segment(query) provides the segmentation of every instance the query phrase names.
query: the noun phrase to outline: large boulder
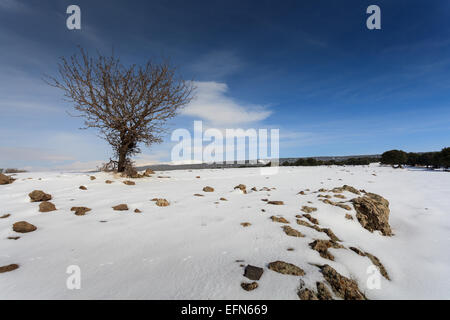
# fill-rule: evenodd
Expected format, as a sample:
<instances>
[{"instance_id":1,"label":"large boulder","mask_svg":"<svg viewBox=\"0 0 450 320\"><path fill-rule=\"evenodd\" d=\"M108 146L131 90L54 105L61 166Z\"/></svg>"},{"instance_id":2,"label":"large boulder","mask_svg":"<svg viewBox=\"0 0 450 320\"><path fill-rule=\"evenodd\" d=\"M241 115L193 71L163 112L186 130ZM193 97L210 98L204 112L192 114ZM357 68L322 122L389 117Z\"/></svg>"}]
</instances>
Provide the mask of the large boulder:
<instances>
[{"instance_id":1,"label":"large boulder","mask_svg":"<svg viewBox=\"0 0 450 320\"><path fill-rule=\"evenodd\" d=\"M351 200L356 211L356 217L361 225L366 229L372 232L376 230L380 231L384 236L388 236L393 235L389 223L389 203L386 199L379 195L371 193L367 193L365 196L356 198Z\"/></svg>"},{"instance_id":2,"label":"large boulder","mask_svg":"<svg viewBox=\"0 0 450 320\"><path fill-rule=\"evenodd\" d=\"M11 177L0 173L0 185L10 184L16 180Z\"/></svg>"}]
</instances>

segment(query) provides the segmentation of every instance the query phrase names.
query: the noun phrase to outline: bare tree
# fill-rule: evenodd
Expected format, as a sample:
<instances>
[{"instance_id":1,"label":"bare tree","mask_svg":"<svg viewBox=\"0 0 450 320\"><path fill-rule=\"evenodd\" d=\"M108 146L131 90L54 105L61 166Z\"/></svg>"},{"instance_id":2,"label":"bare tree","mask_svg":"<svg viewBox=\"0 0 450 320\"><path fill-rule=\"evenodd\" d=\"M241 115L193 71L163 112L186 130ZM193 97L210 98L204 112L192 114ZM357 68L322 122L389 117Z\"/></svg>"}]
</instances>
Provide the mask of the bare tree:
<instances>
[{"instance_id":1,"label":"bare tree","mask_svg":"<svg viewBox=\"0 0 450 320\"><path fill-rule=\"evenodd\" d=\"M74 103L74 107L80 117L85 119L85 128L97 128L100 134L112 147L117 159L116 167L119 172L123 172L130 161L131 156L141 152L139 144L150 145L161 142L165 124L167 120L175 116L180 109L192 100L194 88L192 81L185 81L177 77L175 68L167 61L160 63L147 62L144 66L132 65L126 68L114 54L108 57L99 54L94 58L90 57L84 49L80 48L81 56L73 55L69 59L61 58L58 68L59 77L46 76L46 82L52 86L63 90L67 100Z\"/></svg>"}]
</instances>

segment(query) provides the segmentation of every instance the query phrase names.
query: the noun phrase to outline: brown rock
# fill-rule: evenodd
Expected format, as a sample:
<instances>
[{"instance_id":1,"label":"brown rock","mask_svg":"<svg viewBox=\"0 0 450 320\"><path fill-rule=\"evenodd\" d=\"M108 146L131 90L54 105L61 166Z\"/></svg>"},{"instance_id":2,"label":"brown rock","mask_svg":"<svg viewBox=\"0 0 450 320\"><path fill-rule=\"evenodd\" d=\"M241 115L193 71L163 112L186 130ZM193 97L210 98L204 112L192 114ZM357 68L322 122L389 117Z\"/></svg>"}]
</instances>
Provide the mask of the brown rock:
<instances>
[{"instance_id":1,"label":"brown rock","mask_svg":"<svg viewBox=\"0 0 450 320\"><path fill-rule=\"evenodd\" d=\"M309 213L317 211L317 208L313 207L306 206L302 206L301 211L306 212L304 213Z\"/></svg>"},{"instance_id":2,"label":"brown rock","mask_svg":"<svg viewBox=\"0 0 450 320\"><path fill-rule=\"evenodd\" d=\"M82 190L87 190L87 187L83 186L80 186L79 189Z\"/></svg>"},{"instance_id":3,"label":"brown rock","mask_svg":"<svg viewBox=\"0 0 450 320\"><path fill-rule=\"evenodd\" d=\"M353 216L349 214L347 214L346 213L345 218L349 220L353 220Z\"/></svg>"},{"instance_id":4,"label":"brown rock","mask_svg":"<svg viewBox=\"0 0 450 320\"><path fill-rule=\"evenodd\" d=\"M284 202L282 201L269 201L266 203L273 205L284 205Z\"/></svg>"},{"instance_id":5,"label":"brown rock","mask_svg":"<svg viewBox=\"0 0 450 320\"><path fill-rule=\"evenodd\" d=\"M54 204L50 202L46 201L44 201L40 203L39 208L39 212L49 212L57 210Z\"/></svg>"},{"instance_id":6,"label":"brown rock","mask_svg":"<svg viewBox=\"0 0 450 320\"><path fill-rule=\"evenodd\" d=\"M114 182L110 180L106 180L105 183L107 184L111 184Z\"/></svg>"},{"instance_id":7,"label":"brown rock","mask_svg":"<svg viewBox=\"0 0 450 320\"><path fill-rule=\"evenodd\" d=\"M286 218L281 217L271 216L270 219L274 222L284 223L288 223L290 222L285 219Z\"/></svg>"},{"instance_id":8,"label":"brown rock","mask_svg":"<svg viewBox=\"0 0 450 320\"><path fill-rule=\"evenodd\" d=\"M353 187L346 185L341 186L343 187L337 187L331 190L334 193L342 193L343 191L347 191L355 194L360 195L360 191Z\"/></svg>"},{"instance_id":9,"label":"brown rock","mask_svg":"<svg viewBox=\"0 0 450 320\"><path fill-rule=\"evenodd\" d=\"M164 207L169 206L170 203L165 199L159 198L161 199L157 199L155 203L157 206Z\"/></svg>"},{"instance_id":10,"label":"brown rock","mask_svg":"<svg viewBox=\"0 0 450 320\"><path fill-rule=\"evenodd\" d=\"M92 181L96 179L96 177L94 176L90 176L90 180Z\"/></svg>"},{"instance_id":11,"label":"brown rock","mask_svg":"<svg viewBox=\"0 0 450 320\"><path fill-rule=\"evenodd\" d=\"M312 242L309 245L312 249L318 252L319 252L320 256L326 259L328 259L334 261L334 257L328 250L328 248L334 248L338 249L339 248L343 248L343 246L331 240L316 240Z\"/></svg>"},{"instance_id":12,"label":"brown rock","mask_svg":"<svg viewBox=\"0 0 450 320\"><path fill-rule=\"evenodd\" d=\"M303 191L301 191L296 194L305 195L305 192Z\"/></svg>"},{"instance_id":13,"label":"brown rock","mask_svg":"<svg viewBox=\"0 0 450 320\"><path fill-rule=\"evenodd\" d=\"M317 295L320 301L321 300L333 300L333 297L330 291L323 282L316 282L317 291Z\"/></svg>"},{"instance_id":14,"label":"brown rock","mask_svg":"<svg viewBox=\"0 0 450 320\"><path fill-rule=\"evenodd\" d=\"M29 196L31 200L31 202L35 202L48 201L52 199L52 197L50 194L46 194L46 193L40 190L35 190L29 194Z\"/></svg>"},{"instance_id":15,"label":"brown rock","mask_svg":"<svg viewBox=\"0 0 450 320\"><path fill-rule=\"evenodd\" d=\"M365 254L371 261L375 266L377 266L381 274L388 280L390 280L390 278L385 268L379 259L375 256L367 252L365 252Z\"/></svg>"},{"instance_id":16,"label":"brown rock","mask_svg":"<svg viewBox=\"0 0 450 320\"><path fill-rule=\"evenodd\" d=\"M10 272L11 271L15 270L19 268L19 265L17 264L9 264L11 265L1 266L0 269L0 273Z\"/></svg>"},{"instance_id":17,"label":"brown rock","mask_svg":"<svg viewBox=\"0 0 450 320\"><path fill-rule=\"evenodd\" d=\"M291 226L283 226L282 228L286 235L296 237L304 237L304 235L299 231L290 227Z\"/></svg>"},{"instance_id":18,"label":"brown rock","mask_svg":"<svg viewBox=\"0 0 450 320\"><path fill-rule=\"evenodd\" d=\"M334 197L342 199L346 199L346 197L344 195L340 194L335 194Z\"/></svg>"},{"instance_id":19,"label":"brown rock","mask_svg":"<svg viewBox=\"0 0 450 320\"><path fill-rule=\"evenodd\" d=\"M240 184L236 186L235 185L234 189L238 189L244 193L245 194L247 194L246 187L244 184Z\"/></svg>"},{"instance_id":20,"label":"brown rock","mask_svg":"<svg viewBox=\"0 0 450 320\"><path fill-rule=\"evenodd\" d=\"M319 224L319 223L318 219L314 218L309 214L303 214L303 217L307 218L308 220L314 224Z\"/></svg>"},{"instance_id":21,"label":"brown rock","mask_svg":"<svg viewBox=\"0 0 450 320\"><path fill-rule=\"evenodd\" d=\"M254 187L250 189L253 191L257 191L257 189L258 188Z\"/></svg>"},{"instance_id":22,"label":"brown rock","mask_svg":"<svg viewBox=\"0 0 450 320\"><path fill-rule=\"evenodd\" d=\"M91 211L91 209L86 207L73 207L69 210L72 211L74 211L74 214L78 216L82 216L86 214L87 212Z\"/></svg>"},{"instance_id":23,"label":"brown rock","mask_svg":"<svg viewBox=\"0 0 450 320\"><path fill-rule=\"evenodd\" d=\"M0 219L2 219L7 218L11 216L10 214L5 214L1 216L0 215Z\"/></svg>"},{"instance_id":24,"label":"brown rock","mask_svg":"<svg viewBox=\"0 0 450 320\"><path fill-rule=\"evenodd\" d=\"M256 282L246 283L248 282L243 282L242 281L241 286L244 290L249 291L256 289L258 287L258 283Z\"/></svg>"},{"instance_id":25,"label":"brown rock","mask_svg":"<svg viewBox=\"0 0 450 320\"><path fill-rule=\"evenodd\" d=\"M37 227L25 221L20 221L13 224L13 231L20 233L26 233L35 231L37 228Z\"/></svg>"},{"instance_id":26,"label":"brown rock","mask_svg":"<svg viewBox=\"0 0 450 320\"><path fill-rule=\"evenodd\" d=\"M319 300L316 294L312 291L306 288L299 291L298 290L298 295L301 300Z\"/></svg>"},{"instance_id":27,"label":"brown rock","mask_svg":"<svg viewBox=\"0 0 450 320\"><path fill-rule=\"evenodd\" d=\"M21 237L19 236L10 236L6 239L15 240L17 240Z\"/></svg>"},{"instance_id":28,"label":"brown rock","mask_svg":"<svg viewBox=\"0 0 450 320\"><path fill-rule=\"evenodd\" d=\"M211 186L207 186L203 188L203 191L206 192L214 192L214 188L210 187Z\"/></svg>"},{"instance_id":29,"label":"brown rock","mask_svg":"<svg viewBox=\"0 0 450 320\"><path fill-rule=\"evenodd\" d=\"M244 276L251 280L259 280L261 277L264 271L263 268L258 267L251 265L247 265L245 268L244 272Z\"/></svg>"},{"instance_id":30,"label":"brown rock","mask_svg":"<svg viewBox=\"0 0 450 320\"><path fill-rule=\"evenodd\" d=\"M137 208L133 211L136 213L141 213L142 211Z\"/></svg>"},{"instance_id":31,"label":"brown rock","mask_svg":"<svg viewBox=\"0 0 450 320\"><path fill-rule=\"evenodd\" d=\"M125 184L128 185L135 185L135 182L133 181L127 180L122 182Z\"/></svg>"},{"instance_id":32,"label":"brown rock","mask_svg":"<svg viewBox=\"0 0 450 320\"><path fill-rule=\"evenodd\" d=\"M332 241L341 241L333 232L331 229L327 228L321 228L321 232L323 232L329 236Z\"/></svg>"},{"instance_id":33,"label":"brown rock","mask_svg":"<svg viewBox=\"0 0 450 320\"><path fill-rule=\"evenodd\" d=\"M195 194L194 195L194 196L201 197L205 196L203 194L199 194L197 193Z\"/></svg>"},{"instance_id":34,"label":"brown rock","mask_svg":"<svg viewBox=\"0 0 450 320\"><path fill-rule=\"evenodd\" d=\"M367 300L363 293L361 293L356 282L357 281L352 280L341 275L334 269L328 265L321 266L321 271L325 279L330 285L335 294L341 298L347 300Z\"/></svg>"},{"instance_id":35,"label":"brown rock","mask_svg":"<svg viewBox=\"0 0 450 320\"><path fill-rule=\"evenodd\" d=\"M0 173L0 185L4 185L13 183L16 180L11 177Z\"/></svg>"},{"instance_id":36,"label":"brown rock","mask_svg":"<svg viewBox=\"0 0 450 320\"><path fill-rule=\"evenodd\" d=\"M352 200L354 207L356 211L356 216L360 224L366 229L372 232L376 230L380 231L385 236L391 236L392 232L389 223L389 202L384 198L376 194L371 193L367 193L365 196L356 198Z\"/></svg>"},{"instance_id":37,"label":"brown rock","mask_svg":"<svg viewBox=\"0 0 450 320\"><path fill-rule=\"evenodd\" d=\"M297 266L286 262L280 261L277 261L269 263L268 267L269 269L282 274L293 275L298 276L302 276L305 274L303 270Z\"/></svg>"},{"instance_id":38,"label":"brown rock","mask_svg":"<svg viewBox=\"0 0 450 320\"><path fill-rule=\"evenodd\" d=\"M247 222L243 222L239 224L242 226L245 227L251 226L251 223Z\"/></svg>"},{"instance_id":39,"label":"brown rock","mask_svg":"<svg viewBox=\"0 0 450 320\"><path fill-rule=\"evenodd\" d=\"M332 197L329 195L325 195L319 194L317 197L329 199Z\"/></svg>"},{"instance_id":40,"label":"brown rock","mask_svg":"<svg viewBox=\"0 0 450 320\"><path fill-rule=\"evenodd\" d=\"M128 209L128 208L127 204L121 204L111 207L114 209L112 210L119 211L127 211Z\"/></svg>"},{"instance_id":41,"label":"brown rock","mask_svg":"<svg viewBox=\"0 0 450 320\"><path fill-rule=\"evenodd\" d=\"M228 201L226 198L222 197L218 200L224 201Z\"/></svg>"},{"instance_id":42,"label":"brown rock","mask_svg":"<svg viewBox=\"0 0 450 320\"><path fill-rule=\"evenodd\" d=\"M153 174L155 174L155 172L151 169L147 168L149 169L146 169L143 175L147 177L149 177Z\"/></svg>"}]
</instances>

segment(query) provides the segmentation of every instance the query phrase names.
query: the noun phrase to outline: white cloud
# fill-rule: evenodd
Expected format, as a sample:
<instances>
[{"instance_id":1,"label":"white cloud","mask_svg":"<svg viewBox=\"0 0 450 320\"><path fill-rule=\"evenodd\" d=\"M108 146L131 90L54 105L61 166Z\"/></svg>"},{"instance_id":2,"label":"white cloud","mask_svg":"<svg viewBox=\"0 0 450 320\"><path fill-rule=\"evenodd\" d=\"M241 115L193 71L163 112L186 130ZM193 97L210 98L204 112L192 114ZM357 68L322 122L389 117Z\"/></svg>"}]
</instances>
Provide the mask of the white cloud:
<instances>
[{"instance_id":1,"label":"white cloud","mask_svg":"<svg viewBox=\"0 0 450 320\"><path fill-rule=\"evenodd\" d=\"M183 114L204 120L213 125L221 126L228 125L236 125L261 121L269 117L272 112L265 107L260 105L245 104L241 103L226 95L228 87L225 83L211 82L195 82L196 89L196 98L183 110Z\"/></svg>"}]
</instances>

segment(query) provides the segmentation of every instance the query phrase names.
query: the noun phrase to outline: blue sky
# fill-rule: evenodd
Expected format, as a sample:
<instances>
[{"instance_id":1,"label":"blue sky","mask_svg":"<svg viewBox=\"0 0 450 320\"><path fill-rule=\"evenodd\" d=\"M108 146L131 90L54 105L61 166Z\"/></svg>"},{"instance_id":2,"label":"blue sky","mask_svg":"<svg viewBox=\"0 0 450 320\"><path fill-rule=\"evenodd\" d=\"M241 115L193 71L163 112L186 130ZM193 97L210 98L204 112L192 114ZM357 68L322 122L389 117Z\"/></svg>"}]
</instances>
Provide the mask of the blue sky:
<instances>
[{"instance_id":1,"label":"blue sky","mask_svg":"<svg viewBox=\"0 0 450 320\"><path fill-rule=\"evenodd\" d=\"M74 54L79 44L93 53L97 50L108 55L113 47L124 63L143 63L150 58L170 57L185 78L197 81L199 89L197 105L186 107L185 112L170 122L170 128L192 128L194 120L203 120L206 126L221 128L280 128L280 157L363 154L372 154L395 148L411 151L432 151L450 145L450 3L446 1L324 1L153 1L83 1L36 1L0 0L0 167L24 167L36 170L90 168L112 156L109 147L90 130L79 130L83 120L68 115L72 105L62 100L62 93L41 81L43 74L55 74L58 57ZM144 149L137 162L169 161L172 144L168 136L163 144ZM66 7L71 4L79 4L82 14L82 30L69 31L66 27ZM365 9L373 3L381 7L381 30L367 30Z\"/></svg>"}]
</instances>

